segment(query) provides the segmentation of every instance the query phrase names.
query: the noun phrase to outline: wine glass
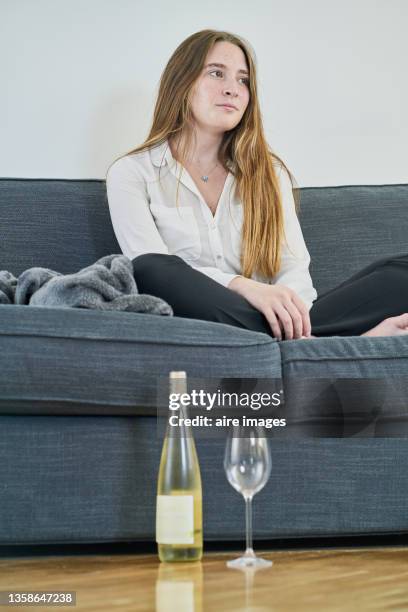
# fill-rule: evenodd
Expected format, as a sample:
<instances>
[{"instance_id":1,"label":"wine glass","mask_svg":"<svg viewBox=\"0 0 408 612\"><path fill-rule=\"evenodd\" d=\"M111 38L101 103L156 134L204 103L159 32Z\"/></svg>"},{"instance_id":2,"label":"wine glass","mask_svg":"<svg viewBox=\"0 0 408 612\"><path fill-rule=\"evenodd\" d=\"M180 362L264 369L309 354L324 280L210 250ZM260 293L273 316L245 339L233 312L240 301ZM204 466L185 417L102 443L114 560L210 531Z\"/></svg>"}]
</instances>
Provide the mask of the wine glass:
<instances>
[{"instance_id":1,"label":"wine glass","mask_svg":"<svg viewBox=\"0 0 408 612\"><path fill-rule=\"evenodd\" d=\"M227 567L236 568L254 567L258 568L270 567L273 562L256 556L252 547L252 497L263 488L269 478L272 466L272 462L268 440L265 435L262 427L237 425L230 428L227 439L224 458L224 467L228 481L234 488L244 496L246 507L246 550L243 556L227 562Z\"/></svg>"}]
</instances>

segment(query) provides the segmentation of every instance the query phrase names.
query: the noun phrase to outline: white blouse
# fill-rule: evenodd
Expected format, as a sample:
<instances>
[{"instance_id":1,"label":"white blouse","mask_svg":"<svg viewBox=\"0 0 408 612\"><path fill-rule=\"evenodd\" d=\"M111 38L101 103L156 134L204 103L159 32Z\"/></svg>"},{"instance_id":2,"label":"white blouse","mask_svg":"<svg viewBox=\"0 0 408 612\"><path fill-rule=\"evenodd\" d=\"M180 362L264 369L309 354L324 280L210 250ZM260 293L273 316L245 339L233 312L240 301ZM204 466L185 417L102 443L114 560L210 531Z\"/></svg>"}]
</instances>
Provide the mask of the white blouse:
<instances>
[{"instance_id":1,"label":"white blouse","mask_svg":"<svg viewBox=\"0 0 408 612\"><path fill-rule=\"evenodd\" d=\"M243 205L235 196L235 177L229 171L214 216L188 172L173 157L167 140L163 143L144 151L128 155L114 162L109 168L106 180L107 194L112 223L117 240L124 255L131 259L145 253L160 253L177 255L194 268L227 287L233 278L241 274L240 258L241 231L243 219ZM255 280L271 284L280 283L294 290L310 309L317 296L309 271L310 258L296 213L290 178L280 165L276 168L282 194L284 214L284 224L287 242L283 244L280 271L272 278L265 278L255 274L251 277ZM176 197L178 178L180 178L177 208Z\"/></svg>"}]
</instances>

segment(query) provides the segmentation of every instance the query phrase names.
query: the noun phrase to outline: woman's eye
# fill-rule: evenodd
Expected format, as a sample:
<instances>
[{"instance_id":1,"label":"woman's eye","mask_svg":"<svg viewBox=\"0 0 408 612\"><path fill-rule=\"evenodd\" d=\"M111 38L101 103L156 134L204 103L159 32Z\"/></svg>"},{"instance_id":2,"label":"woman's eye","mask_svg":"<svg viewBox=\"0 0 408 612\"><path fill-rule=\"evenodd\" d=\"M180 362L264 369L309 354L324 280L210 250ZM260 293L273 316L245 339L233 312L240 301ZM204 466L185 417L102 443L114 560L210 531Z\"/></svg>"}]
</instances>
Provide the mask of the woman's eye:
<instances>
[{"instance_id":1,"label":"woman's eye","mask_svg":"<svg viewBox=\"0 0 408 612\"><path fill-rule=\"evenodd\" d=\"M249 79L247 78L241 77L240 80L243 80L246 85L249 85ZM209 73L209 74L218 73L222 74L222 71L220 70L214 70Z\"/></svg>"}]
</instances>

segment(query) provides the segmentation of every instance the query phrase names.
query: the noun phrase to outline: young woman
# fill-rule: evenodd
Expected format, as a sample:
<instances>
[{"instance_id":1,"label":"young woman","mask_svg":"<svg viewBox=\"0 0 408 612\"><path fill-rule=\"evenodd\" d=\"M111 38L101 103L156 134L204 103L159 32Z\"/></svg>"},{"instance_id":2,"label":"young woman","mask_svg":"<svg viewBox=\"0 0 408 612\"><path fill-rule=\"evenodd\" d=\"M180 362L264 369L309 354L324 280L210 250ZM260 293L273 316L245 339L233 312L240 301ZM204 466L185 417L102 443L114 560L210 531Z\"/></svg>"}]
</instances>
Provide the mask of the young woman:
<instances>
[{"instance_id":1,"label":"young woman","mask_svg":"<svg viewBox=\"0 0 408 612\"><path fill-rule=\"evenodd\" d=\"M357 273L339 286L318 297L309 273L310 258L298 220L291 174L282 160L269 149L264 135L257 91L256 66L248 44L235 35L223 31L203 30L190 36L175 50L162 75L150 134L142 145L117 159L108 170L106 179L109 207L114 230L123 253L131 259L139 292L161 297L171 305L176 316L209 320L267 333L280 340L335 335L393 335L408 333L408 255L381 259Z\"/></svg>"}]
</instances>

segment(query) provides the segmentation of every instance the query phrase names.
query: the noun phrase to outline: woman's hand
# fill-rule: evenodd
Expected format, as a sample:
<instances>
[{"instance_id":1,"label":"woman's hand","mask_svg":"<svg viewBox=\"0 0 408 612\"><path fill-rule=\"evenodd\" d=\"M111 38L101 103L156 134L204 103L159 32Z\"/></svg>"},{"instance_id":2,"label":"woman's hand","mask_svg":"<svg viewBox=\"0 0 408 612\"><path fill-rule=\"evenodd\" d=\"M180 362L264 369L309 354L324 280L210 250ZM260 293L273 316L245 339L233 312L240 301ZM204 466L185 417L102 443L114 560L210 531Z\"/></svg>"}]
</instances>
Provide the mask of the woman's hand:
<instances>
[{"instance_id":1,"label":"woman's hand","mask_svg":"<svg viewBox=\"0 0 408 612\"><path fill-rule=\"evenodd\" d=\"M303 337L310 337L311 333L311 326L308 308L297 294L287 286L278 284L272 285L259 282L245 277L240 276L233 279L229 284L228 288L238 293L265 316L272 330L273 334L278 340L282 340L282 332L284 332L284 340L295 339Z\"/></svg>"}]
</instances>

